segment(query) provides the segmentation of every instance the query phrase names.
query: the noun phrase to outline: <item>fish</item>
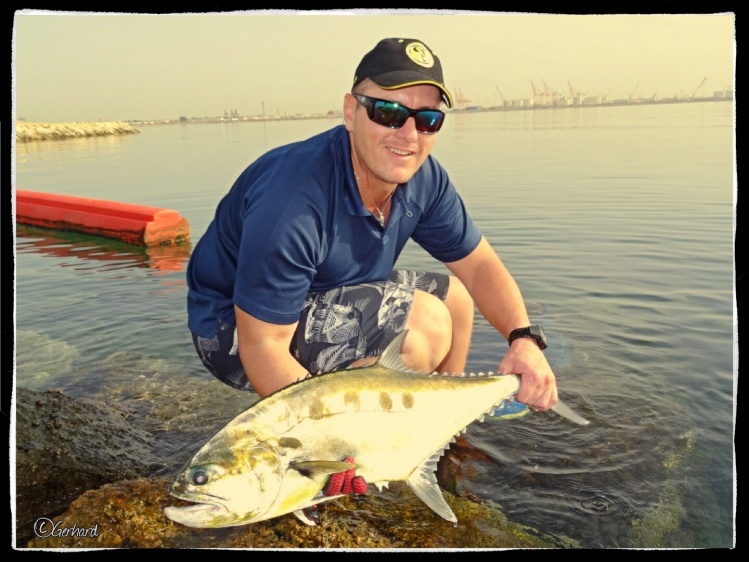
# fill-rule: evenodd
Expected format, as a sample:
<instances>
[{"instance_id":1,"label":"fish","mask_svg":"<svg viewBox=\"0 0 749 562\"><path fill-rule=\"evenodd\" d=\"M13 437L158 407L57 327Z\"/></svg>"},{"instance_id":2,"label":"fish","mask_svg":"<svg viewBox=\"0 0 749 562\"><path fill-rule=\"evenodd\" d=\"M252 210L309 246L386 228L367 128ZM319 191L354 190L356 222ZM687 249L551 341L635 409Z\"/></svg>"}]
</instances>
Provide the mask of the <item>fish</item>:
<instances>
[{"instance_id":1,"label":"fish","mask_svg":"<svg viewBox=\"0 0 749 562\"><path fill-rule=\"evenodd\" d=\"M382 491L391 482L404 481L414 494L443 519L457 524L457 518L444 499L435 476L438 461L450 444L474 422L511 401L521 385L518 375L481 374L457 375L420 373L405 367L400 354L407 330L393 340L373 365L329 372L300 380L263 398L229 422L202 446L171 483L168 493L175 498L192 502L189 506L169 506L163 509L167 518L185 526L199 528L229 527L254 523L292 513L307 525L314 525L303 509L342 497L342 493L326 497L323 491L331 475L355 467L356 474ZM558 401L555 406L557 413L581 425L589 422ZM354 458L354 464L340 459Z\"/></svg>"}]
</instances>

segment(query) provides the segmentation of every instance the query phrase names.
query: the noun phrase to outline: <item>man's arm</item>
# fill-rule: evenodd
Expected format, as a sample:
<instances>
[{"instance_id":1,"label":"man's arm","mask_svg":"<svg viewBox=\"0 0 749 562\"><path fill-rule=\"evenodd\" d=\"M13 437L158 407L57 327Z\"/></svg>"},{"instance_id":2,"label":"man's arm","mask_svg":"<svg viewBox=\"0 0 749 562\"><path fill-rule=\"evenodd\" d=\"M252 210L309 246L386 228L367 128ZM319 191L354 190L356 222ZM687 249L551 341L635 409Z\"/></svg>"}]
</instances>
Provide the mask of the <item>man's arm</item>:
<instances>
[{"instance_id":1,"label":"man's arm","mask_svg":"<svg viewBox=\"0 0 749 562\"><path fill-rule=\"evenodd\" d=\"M237 333L240 357L247 376L256 392L263 397L306 377L309 373L289 354L289 348L297 323L289 325L280 325L264 322L244 312L235 305L235 313L237 321ZM325 496L344 494L366 494L368 485L362 476L356 476L354 457L348 457L344 460L351 464L352 468L332 475L323 492ZM307 523L305 514L303 521Z\"/></svg>"},{"instance_id":2,"label":"man's arm","mask_svg":"<svg viewBox=\"0 0 749 562\"><path fill-rule=\"evenodd\" d=\"M261 396L266 396L279 389L306 377L308 373L304 367L292 357L288 349L298 323L281 325L264 322L252 316L235 306L235 310L240 358L248 378L256 392Z\"/></svg>"},{"instance_id":3,"label":"man's arm","mask_svg":"<svg viewBox=\"0 0 749 562\"><path fill-rule=\"evenodd\" d=\"M446 264L450 271L463 282L478 308L487 321L506 338L513 329L528 326L530 323L521 293L516 282L486 239L482 239L472 253L460 260ZM547 410L557 402L557 391L555 377L543 353L532 339L520 338L515 340L499 365L499 372L517 374L521 376L521 386L516 398L520 401L540 410Z\"/></svg>"}]
</instances>

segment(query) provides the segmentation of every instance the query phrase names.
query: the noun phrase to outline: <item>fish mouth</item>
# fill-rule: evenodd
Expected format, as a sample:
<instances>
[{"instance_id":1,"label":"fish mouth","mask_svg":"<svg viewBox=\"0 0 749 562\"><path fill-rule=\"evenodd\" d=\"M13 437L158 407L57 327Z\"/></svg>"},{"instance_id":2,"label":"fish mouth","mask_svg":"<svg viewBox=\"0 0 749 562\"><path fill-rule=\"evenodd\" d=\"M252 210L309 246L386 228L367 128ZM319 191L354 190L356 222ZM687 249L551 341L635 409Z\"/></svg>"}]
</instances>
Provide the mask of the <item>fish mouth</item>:
<instances>
[{"instance_id":1,"label":"fish mouth","mask_svg":"<svg viewBox=\"0 0 749 562\"><path fill-rule=\"evenodd\" d=\"M164 508L165 515L170 519L178 523L193 527L211 527L216 526L216 522L225 520L233 515L225 504L225 499L219 496L204 494L197 495L182 491L175 485L170 490L171 495L181 500L193 502L190 506L171 506Z\"/></svg>"},{"instance_id":2,"label":"fish mouth","mask_svg":"<svg viewBox=\"0 0 749 562\"><path fill-rule=\"evenodd\" d=\"M216 527L232 515L225 506L215 503L197 503L192 505L182 507L170 506L164 508L164 513L166 517L175 522L191 527Z\"/></svg>"}]
</instances>

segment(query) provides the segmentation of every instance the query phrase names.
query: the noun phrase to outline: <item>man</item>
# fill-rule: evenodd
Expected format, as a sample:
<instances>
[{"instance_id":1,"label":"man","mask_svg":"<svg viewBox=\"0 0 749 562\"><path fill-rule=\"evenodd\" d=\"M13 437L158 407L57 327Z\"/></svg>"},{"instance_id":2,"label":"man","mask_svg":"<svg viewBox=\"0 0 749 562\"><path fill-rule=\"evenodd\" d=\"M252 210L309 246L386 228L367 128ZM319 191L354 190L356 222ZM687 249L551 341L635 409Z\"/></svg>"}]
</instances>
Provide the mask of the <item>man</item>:
<instances>
[{"instance_id":1,"label":"man","mask_svg":"<svg viewBox=\"0 0 749 562\"><path fill-rule=\"evenodd\" d=\"M511 342L497 370L522 376L517 400L542 411L550 408L557 400L555 377L541 350L546 346L542 329L530 324L518 285L473 223L448 176L430 153L445 116L440 108L454 105L449 90L445 87L440 60L421 40L391 38L380 41L362 60L356 71L351 92L344 97L344 124L305 141L273 149L247 168L218 206L214 220L195 247L188 266L188 323L199 355L210 372L232 387L257 391L262 397L311 374L372 363L399 331L409 329L402 351L404 363L417 371L463 372L469 351L475 303L488 322ZM400 252L410 237L447 266L451 274L391 271Z\"/></svg>"}]
</instances>

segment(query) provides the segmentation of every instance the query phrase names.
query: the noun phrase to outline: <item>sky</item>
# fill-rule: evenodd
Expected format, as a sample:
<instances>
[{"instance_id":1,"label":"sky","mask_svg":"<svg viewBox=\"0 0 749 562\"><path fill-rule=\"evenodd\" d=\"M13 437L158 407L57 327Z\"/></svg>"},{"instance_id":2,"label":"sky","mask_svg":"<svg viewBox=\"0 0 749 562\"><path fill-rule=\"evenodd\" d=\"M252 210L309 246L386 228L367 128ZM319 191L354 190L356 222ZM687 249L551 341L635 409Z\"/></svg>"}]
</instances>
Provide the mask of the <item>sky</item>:
<instances>
[{"instance_id":1,"label":"sky","mask_svg":"<svg viewBox=\"0 0 749 562\"><path fill-rule=\"evenodd\" d=\"M497 106L506 100L533 98L532 84L567 95L570 90L613 99L705 96L734 87L736 49L735 14L571 15L509 12L399 11L256 11L179 14L126 14L19 10L14 13L12 44L12 104L14 117L36 122L152 120L219 116L235 111L240 115L288 115L339 111L360 59L383 37L401 37L421 40L441 59L447 88L469 100L468 105Z\"/></svg>"}]
</instances>

